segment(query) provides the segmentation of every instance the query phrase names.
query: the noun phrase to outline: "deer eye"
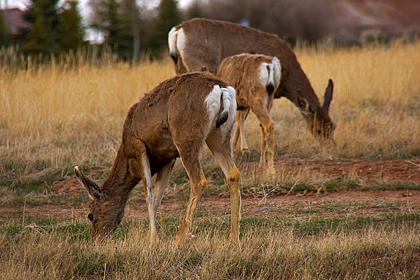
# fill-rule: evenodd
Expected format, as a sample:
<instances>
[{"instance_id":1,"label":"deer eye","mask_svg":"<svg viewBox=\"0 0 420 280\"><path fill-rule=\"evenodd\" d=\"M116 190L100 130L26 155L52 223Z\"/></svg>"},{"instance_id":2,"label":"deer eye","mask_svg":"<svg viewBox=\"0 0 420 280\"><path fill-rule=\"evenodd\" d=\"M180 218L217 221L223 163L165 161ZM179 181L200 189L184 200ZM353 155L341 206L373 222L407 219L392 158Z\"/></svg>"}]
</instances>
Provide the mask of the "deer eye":
<instances>
[{"instance_id":1,"label":"deer eye","mask_svg":"<svg viewBox=\"0 0 420 280\"><path fill-rule=\"evenodd\" d=\"M317 130L318 135L321 135L321 130Z\"/></svg>"},{"instance_id":2,"label":"deer eye","mask_svg":"<svg viewBox=\"0 0 420 280\"><path fill-rule=\"evenodd\" d=\"M91 222L93 219L93 214L89 214L88 217L88 218Z\"/></svg>"}]
</instances>

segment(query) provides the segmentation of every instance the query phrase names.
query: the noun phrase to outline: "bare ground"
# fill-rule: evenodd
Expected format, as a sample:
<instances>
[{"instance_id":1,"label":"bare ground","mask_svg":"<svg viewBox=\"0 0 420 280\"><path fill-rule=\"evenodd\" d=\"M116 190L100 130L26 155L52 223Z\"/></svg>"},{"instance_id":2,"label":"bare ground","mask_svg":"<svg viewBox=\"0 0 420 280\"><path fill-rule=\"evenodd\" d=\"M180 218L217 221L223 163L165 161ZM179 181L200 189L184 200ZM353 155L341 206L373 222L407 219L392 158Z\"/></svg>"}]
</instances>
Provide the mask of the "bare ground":
<instances>
[{"instance_id":1,"label":"bare ground","mask_svg":"<svg viewBox=\"0 0 420 280\"><path fill-rule=\"evenodd\" d=\"M308 192L294 192L287 195L247 195L242 198L242 217L263 217L276 215L281 216L298 217L317 216L327 218L342 216L368 215L413 213L420 212L420 190L386 191L358 188L347 191L338 191L317 193L312 191ZM399 182L405 184L420 184L420 157L409 160L382 160L378 161L364 160L355 160L346 162L332 161L313 161L293 160L285 162L278 162L276 168L292 173L303 168L307 171L321 176L327 180L333 180L345 176L371 182L386 183ZM25 215L63 219L70 219L84 217L87 213L87 206L66 206L54 204L38 206L25 206ZM229 196L208 195L203 197L196 212L202 213L198 219L210 219L216 217L228 217L230 212ZM74 177L65 181L57 183L51 187L51 192L68 197L84 195L85 191ZM163 201L158 214L166 216L182 216L185 210L187 198L170 198ZM147 218L147 209L143 199L135 198L129 200L125 214L125 219ZM8 207L0 207L0 216L12 218L22 214L23 208L15 209ZM99 174L91 173L92 178Z\"/></svg>"}]
</instances>

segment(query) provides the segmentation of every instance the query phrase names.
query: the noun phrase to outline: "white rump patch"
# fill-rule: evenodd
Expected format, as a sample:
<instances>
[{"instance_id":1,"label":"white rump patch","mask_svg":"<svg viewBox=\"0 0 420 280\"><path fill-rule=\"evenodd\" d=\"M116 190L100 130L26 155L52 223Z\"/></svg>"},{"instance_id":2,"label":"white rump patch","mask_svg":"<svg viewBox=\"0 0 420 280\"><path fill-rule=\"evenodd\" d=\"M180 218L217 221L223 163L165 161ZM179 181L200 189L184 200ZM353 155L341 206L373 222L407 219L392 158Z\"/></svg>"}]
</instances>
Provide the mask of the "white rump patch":
<instances>
[{"instance_id":1,"label":"white rump patch","mask_svg":"<svg viewBox=\"0 0 420 280\"><path fill-rule=\"evenodd\" d=\"M177 35L175 43L175 47L178 52L179 56L178 60L179 59L182 59L184 62L186 46L187 38L186 38L184 30L182 28L177 31ZM188 72L192 71L185 65L187 68Z\"/></svg>"},{"instance_id":2,"label":"white rump patch","mask_svg":"<svg viewBox=\"0 0 420 280\"><path fill-rule=\"evenodd\" d=\"M177 53L176 47L177 37L179 30L176 29L176 27L173 27L170 31L168 35L168 40L169 50L171 55L176 55Z\"/></svg>"},{"instance_id":3,"label":"white rump patch","mask_svg":"<svg viewBox=\"0 0 420 280\"><path fill-rule=\"evenodd\" d=\"M267 68L269 68L270 64L268 63L263 62L260 67L260 71L259 80L260 82L264 87L267 86L269 78L269 72Z\"/></svg>"},{"instance_id":4,"label":"white rump patch","mask_svg":"<svg viewBox=\"0 0 420 280\"><path fill-rule=\"evenodd\" d=\"M279 59L276 57L274 57L272 61L273 68L274 72L273 78L275 87L276 88L280 85L281 75L281 65Z\"/></svg>"},{"instance_id":5,"label":"white rump patch","mask_svg":"<svg viewBox=\"0 0 420 280\"><path fill-rule=\"evenodd\" d=\"M223 93L224 111L228 110L228 119L226 123L227 127L232 127L236 117L237 104L236 101L236 92L234 88L230 86L226 87L228 88L222 88Z\"/></svg>"},{"instance_id":6,"label":"white rump patch","mask_svg":"<svg viewBox=\"0 0 420 280\"><path fill-rule=\"evenodd\" d=\"M281 73L281 66L279 61L275 56L271 62L272 63L262 63L260 67L260 73L259 80L262 85L266 87L267 85L272 84L276 90L280 83Z\"/></svg>"},{"instance_id":7,"label":"white rump patch","mask_svg":"<svg viewBox=\"0 0 420 280\"><path fill-rule=\"evenodd\" d=\"M213 89L207 96L205 100L205 103L208 110L209 116L209 121L210 119L209 125L213 124L213 123L218 115L220 110L220 106L221 98L222 91L219 85L215 85Z\"/></svg>"},{"instance_id":8,"label":"white rump patch","mask_svg":"<svg viewBox=\"0 0 420 280\"><path fill-rule=\"evenodd\" d=\"M226 122L221 126L232 127L235 120L237 107L236 100L236 93L234 88L230 86L221 89L219 85L215 85L212 91L208 95L205 100L205 103L208 110L209 116L209 121L210 119L209 125L212 126L218 118L220 112L221 104L221 96L223 93L223 112L228 112L228 118Z\"/></svg>"}]
</instances>

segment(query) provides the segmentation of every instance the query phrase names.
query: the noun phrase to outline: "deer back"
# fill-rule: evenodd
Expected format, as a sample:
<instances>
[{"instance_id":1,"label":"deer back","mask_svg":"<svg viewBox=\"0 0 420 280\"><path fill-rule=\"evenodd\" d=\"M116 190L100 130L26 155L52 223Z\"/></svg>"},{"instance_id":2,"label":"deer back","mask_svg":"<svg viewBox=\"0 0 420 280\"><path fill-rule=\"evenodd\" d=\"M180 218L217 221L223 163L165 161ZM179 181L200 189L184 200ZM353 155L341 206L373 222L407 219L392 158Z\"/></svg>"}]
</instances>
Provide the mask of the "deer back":
<instances>
[{"instance_id":1,"label":"deer back","mask_svg":"<svg viewBox=\"0 0 420 280\"><path fill-rule=\"evenodd\" d=\"M179 156L178 152L174 143L174 129L183 131L183 137L187 138L201 138L205 141L205 134L208 133L208 127L201 124L210 122L206 102L206 98L216 85L223 87L228 87L227 83L209 73L196 72L176 76L163 82L150 92L145 95L140 101L132 106L128 113L123 130L123 142L126 143L126 154L131 157L135 152L129 143L139 139L147 146L152 173L153 175L173 159Z\"/></svg>"}]
</instances>

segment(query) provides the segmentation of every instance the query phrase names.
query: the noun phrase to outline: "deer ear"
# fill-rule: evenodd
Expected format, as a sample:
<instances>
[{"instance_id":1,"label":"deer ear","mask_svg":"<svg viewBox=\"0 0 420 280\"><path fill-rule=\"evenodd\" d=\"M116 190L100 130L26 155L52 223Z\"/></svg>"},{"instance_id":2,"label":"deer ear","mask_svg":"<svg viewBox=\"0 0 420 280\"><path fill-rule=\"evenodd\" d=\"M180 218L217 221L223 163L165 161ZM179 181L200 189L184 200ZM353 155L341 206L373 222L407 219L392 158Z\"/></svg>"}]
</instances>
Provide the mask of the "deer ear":
<instances>
[{"instance_id":1,"label":"deer ear","mask_svg":"<svg viewBox=\"0 0 420 280\"><path fill-rule=\"evenodd\" d=\"M105 197L104 191L100 189L98 185L89 178L84 175L79 169L77 165L74 170L77 178L87 190L91 198L99 201L104 199Z\"/></svg>"},{"instance_id":2,"label":"deer ear","mask_svg":"<svg viewBox=\"0 0 420 280\"><path fill-rule=\"evenodd\" d=\"M334 85L332 80L330 78L328 84L328 85L325 91L324 98L324 102L322 106L322 107L328 114L329 110L329 107L333 97L333 91Z\"/></svg>"},{"instance_id":3,"label":"deer ear","mask_svg":"<svg viewBox=\"0 0 420 280\"><path fill-rule=\"evenodd\" d=\"M298 99L297 104L300 109L307 110L308 104L306 100L303 96L303 95L299 88L297 91L297 97Z\"/></svg>"},{"instance_id":4,"label":"deer ear","mask_svg":"<svg viewBox=\"0 0 420 280\"><path fill-rule=\"evenodd\" d=\"M310 105L300 90L299 88L297 91L297 104L299 108L300 109L302 114L307 115L313 115L314 113Z\"/></svg>"}]
</instances>

